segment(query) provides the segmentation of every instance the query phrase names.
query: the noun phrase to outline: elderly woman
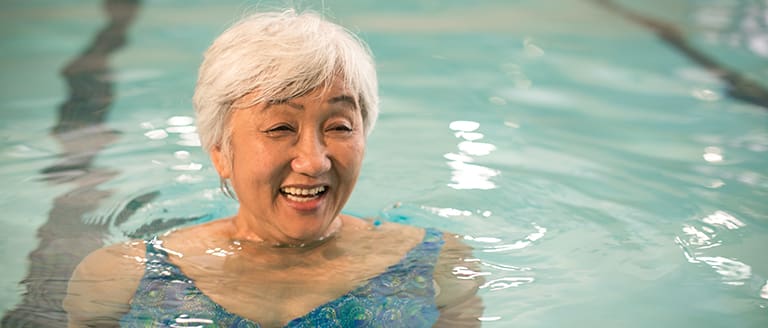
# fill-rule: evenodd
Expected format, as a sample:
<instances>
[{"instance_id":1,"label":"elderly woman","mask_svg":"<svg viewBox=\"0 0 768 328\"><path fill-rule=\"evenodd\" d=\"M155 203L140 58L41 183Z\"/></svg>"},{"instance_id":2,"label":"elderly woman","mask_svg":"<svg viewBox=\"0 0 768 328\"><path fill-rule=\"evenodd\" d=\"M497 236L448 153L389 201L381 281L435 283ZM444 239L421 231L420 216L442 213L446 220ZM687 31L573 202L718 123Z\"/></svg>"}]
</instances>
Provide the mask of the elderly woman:
<instances>
[{"instance_id":1,"label":"elderly woman","mask_svg":"<svg viewBox=\"0 0 768 328\"><path fill-rule=\"evenodd\" d=\"M476 326L482 309L476 293L478 282L451 274L464 268L468 250L455 237L433 230L388 223L380 224L341 214L359 175L367 137L376 122L378 110L377 81L373 62L365 45L348 31L313 14L288 11L280 13L261 13L245 18L219 36L205 54L194 97L200 138L222 180L223 190L239 201L240 208L235 216L177 230L148 240L114 245L95 251L79 265L70 282L65 305L71 327L110 325L126 327L176 327L180 326L231 327L428 327L436 325Z\"/></svg>"}]
</instances>

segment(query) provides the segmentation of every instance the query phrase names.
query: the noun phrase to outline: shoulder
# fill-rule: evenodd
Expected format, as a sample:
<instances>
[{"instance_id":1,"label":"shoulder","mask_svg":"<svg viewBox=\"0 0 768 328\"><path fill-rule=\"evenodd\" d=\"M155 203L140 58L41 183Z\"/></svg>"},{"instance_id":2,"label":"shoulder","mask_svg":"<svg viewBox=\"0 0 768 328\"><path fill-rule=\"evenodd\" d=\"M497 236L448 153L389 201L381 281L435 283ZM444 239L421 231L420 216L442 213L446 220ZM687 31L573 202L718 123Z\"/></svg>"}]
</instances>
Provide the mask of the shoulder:
<instances>
[{"instance_id":1,"label":"shoulder","mask_svg":"<svg viewBox=\"0 0 768 328\"><path fill-rule=\"evenodd\" d=\"M63 302L63 307L67 312L71 326L83 326L89 324L110 322L114 323L122 314L128 310L130 300L137 288L144 271L145 253L145 241L133 241L113 245L96 250L82 260L73 273L68 285L67 294Z\"/></svg>"},{"instance_id":2,"label":"shoulder","mask_svg":"<svg viewBox=\"0 0 768 328\"><path fill-rule=\"evenodd\" d=\"M194 254L202 250L204 252L210 244L220 242L223 240L229 240L233 227L231 218L223 218L203 223L184 227L167 232L162 237L163 247L172 249L173 251L185 254Z\"/></svg>"},{"instance_id":3,"label":"shoulder","mask_svg":"<svg viewBox=\"0 0 768 328\"><path fill-rule=\"evenodd\" d=\"M473 248L463 242L460 235L440 231L432 228L426 229L394 223L383 223L375 229L386 232L387 238L395 241L400 240L390 245L397 245L410 244L409 249L422 241L434 241L434 236L441 237L443 241L435 264L433 277L436 289L435 303L440 311L440 317L435 327L441 327L448 326L477 327L480 322L476 319L481 316L483 311L482 301L478 295L479 288L484 282L483 275L479 262L473 255Z\"/></svg>"},{"instance_id":4,"label":"shoulder","mask_svg":"<svg viewBox=\"0 0 768 328\"><path fill-rule=\"evenodd\" d=\"M144 269L146 246L146 241L132 241L123 243L116 244L95 250L83 259L76 268L70 280L70 288L77 287L84 283L95 283L97 282L105 284L124 285L127 279L136 278L140 279Z\"/></svg>"},{"instance_id":5,"label":"shoulder","mask_svg":"<svg viewBox=\"0 0 768 328\"><path fill-rule=\"evenodd\" d=\"M424 237L425 232L422 228L390 222L383 222L372 219L362 219L346 215L342 215L344 226L342 231L358 243L367 244L375 244L378 246L391 246L392 250L399 249L404 252L406 252L421 242Z\"/></svg>"}]
</instances>

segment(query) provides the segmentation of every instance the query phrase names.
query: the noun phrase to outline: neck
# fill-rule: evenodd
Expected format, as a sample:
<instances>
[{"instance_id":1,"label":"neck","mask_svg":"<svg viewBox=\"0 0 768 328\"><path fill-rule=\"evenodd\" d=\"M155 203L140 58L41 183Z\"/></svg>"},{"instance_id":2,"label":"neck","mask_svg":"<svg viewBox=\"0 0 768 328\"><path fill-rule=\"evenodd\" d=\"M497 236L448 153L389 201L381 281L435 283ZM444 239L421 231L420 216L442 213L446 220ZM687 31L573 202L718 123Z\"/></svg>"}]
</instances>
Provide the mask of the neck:
<instances>
[{"instance_id":1,"label":"neck","mask_svg":"<svg viewBox=\"0 0 768 328\"><path fill-rule=\"evenodd\" d=\"M278 229L256 229L243 220L239 216L235 216L231 220L233 230L230 235L233 242L241 245L246 244L263 248L307 250L315 248L326 243L326 242L335 238L341 230L343 225L343 220L340 216L336 216L328 225L320 235L316 237L307 239L293 239L289 237L280 238L275 236L280 236L280 233L270 233L270 230L274 231Z\"/></svg>"}]
</instances>

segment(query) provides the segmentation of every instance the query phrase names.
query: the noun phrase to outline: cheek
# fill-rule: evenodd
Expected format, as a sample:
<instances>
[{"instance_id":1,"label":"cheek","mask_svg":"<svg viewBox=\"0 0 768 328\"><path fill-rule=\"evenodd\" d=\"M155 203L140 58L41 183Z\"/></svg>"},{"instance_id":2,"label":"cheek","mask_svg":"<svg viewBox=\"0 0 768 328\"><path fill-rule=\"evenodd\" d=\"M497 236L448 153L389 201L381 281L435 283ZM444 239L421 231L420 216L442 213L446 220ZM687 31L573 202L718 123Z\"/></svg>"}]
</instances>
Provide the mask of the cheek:
<instances>
[{"instance_id":1,"label":"cheek","mask_svg":"<svg viewBox=\"0 0 768 328\"><path fill-rule=\"evenodd\" d=\"M348 143L343 145L337 150L338 158L342 171L346 178L355 180L359 173L365 153L365 145L364 141L357 141Z\"/></svg>"},{"instance_id":2,"label":"cheek","mask_svg":"<svg viewBox=\"0 0 768 328\"><path fill-rule=\"evenodd\" d=\"M278 151L270 151L261 145L253 143L246 148L242 147L235 151L235 157L233 171L234 175L234 179L242 183L263 183L271 181L280 167L279 163L280 159L277 157L282 153Z\"/></svg>"}]
</instances>

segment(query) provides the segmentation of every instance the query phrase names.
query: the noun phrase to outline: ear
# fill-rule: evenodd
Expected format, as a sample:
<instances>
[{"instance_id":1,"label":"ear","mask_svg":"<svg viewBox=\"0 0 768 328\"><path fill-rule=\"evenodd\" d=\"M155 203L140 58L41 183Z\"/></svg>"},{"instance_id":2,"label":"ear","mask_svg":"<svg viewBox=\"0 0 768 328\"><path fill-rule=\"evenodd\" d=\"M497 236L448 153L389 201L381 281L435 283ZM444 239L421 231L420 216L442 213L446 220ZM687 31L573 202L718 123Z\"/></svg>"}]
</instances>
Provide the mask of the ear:
<instances>
[{"instance_id":1,"label":"ear","mask_svg":"<svg viewBox=\"0 0 768 328\"><path fill-rule=\"evenodd\" d=\"M220 177L224 179L229 179L231 176L231 164L229 159L224 150L223 151L221 146L216 146L211 150L210 154L212 162Z\"/></svg>"}]
</instances>

